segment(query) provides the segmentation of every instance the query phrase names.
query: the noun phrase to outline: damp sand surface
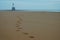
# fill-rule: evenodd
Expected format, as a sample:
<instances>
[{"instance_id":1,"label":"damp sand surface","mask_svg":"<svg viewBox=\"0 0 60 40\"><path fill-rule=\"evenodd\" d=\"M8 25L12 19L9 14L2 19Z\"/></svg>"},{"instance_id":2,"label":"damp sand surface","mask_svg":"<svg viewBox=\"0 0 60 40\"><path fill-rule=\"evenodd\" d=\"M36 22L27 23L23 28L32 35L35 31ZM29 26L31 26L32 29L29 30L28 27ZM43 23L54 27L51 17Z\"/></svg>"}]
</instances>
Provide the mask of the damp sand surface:
<instances>
[{"instance_id":1,"label":"damp sand surface","mask_svg":"<svg viewBox=\"0 0 60 40\"><path fill-rule=\"evenodd\" d=\"M60 13L58 12L26 12L12 11L14 12L10 11L0 11L0 40L60 40ZM21 28L20 29L20 27L21 27Z\"/></svg>"}]
</instances>

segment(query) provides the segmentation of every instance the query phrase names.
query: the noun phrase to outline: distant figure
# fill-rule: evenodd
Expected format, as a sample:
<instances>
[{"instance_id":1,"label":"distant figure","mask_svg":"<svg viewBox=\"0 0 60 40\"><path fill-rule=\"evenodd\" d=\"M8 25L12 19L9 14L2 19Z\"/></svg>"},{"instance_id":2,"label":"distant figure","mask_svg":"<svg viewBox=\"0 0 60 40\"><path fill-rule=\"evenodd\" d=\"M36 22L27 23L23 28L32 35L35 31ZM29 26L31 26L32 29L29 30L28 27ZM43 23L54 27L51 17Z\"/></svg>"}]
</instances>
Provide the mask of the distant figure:
<instances>
[{"instance_id":1,"label":"distant figure","mask_svg":"<svg viewBox=\"0 0 60 40\"><path fill-rule=\"evenodd\" d=\"M12 3L12 11L15 11L14 3Z\"/></svg>"}]
</instances>

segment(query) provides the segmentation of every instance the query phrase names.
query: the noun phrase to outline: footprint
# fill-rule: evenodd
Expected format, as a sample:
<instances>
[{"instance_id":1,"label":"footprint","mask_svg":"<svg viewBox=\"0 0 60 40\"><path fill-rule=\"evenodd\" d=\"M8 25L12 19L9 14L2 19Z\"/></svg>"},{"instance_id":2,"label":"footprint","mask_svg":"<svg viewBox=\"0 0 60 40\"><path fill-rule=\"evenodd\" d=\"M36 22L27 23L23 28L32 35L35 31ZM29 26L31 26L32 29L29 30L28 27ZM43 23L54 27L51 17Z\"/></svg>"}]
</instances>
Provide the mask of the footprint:
<instances>
[{"instance_id":1,"label":"footprint","mask_svg":"<svg viewBox=\"0 0 60 40\"><path fill-rule=\"evenodd\" d=\"M21 28L16 28L19 29L23 29Z\"/></svg>"},{"instance_id":2,"label":"footprint","mask_svg":"<svg viewBox=\"0 0 60 40\"><path fill-rule=\"evenodd\" d=\"M30 33L25 33L23 34L28 35Z\"/></svg>"},{"instance_id":3,"label":"footprint","mask_svg":"<svg viewBox=\"0 0 60 40\"><path fill-rule=\"evenodd\" d=\"M21 31L17 29L16 31Z\"/></svg>"},{"instance_id":4,"label":"footprint","mask_svg":"<svg viewBox=\"0 0 60 40\"><path fill-rule=\"evenodd\" d=\"M15 26L17 27L21 26L19 25Z\"/></svg>"},{"instance_id":5,"label":"footprint","mask_svg":"<svg viewBox=\"0 0 60 40\"><path fill-rule=\"evenodd\" d=\"M18 16L17 17L21 22L22 20L22 18Z\"/></svg>"},{"instance_id":6,"label":"footprint","mask_svg":"<svg viewBox=\"0 0 60 40\"><path fill-rule=\"evenodd\" d=\"M20 25L16 25L16 27L23 27Z\"/></svg>"},{"instance_id":7,"label":"footprint","mask_svg":"<svg viewBox=\"0 0 60 40\"><path fill-rule=\"evenodd\" d=\"M17 21L17 23L22 24L20 21Z\"/></svg>"},{"instance_id":8,"label":"footprint","mask_svg":"<svg viewBox=\"0 0 60 40\"><path fill-rule=\"evenodd\" d=\"M22 24L16 23L16 25L20 25Z\"/></svg>"},{"instance_id":9,"label":"footprint","mask_svg":"<svg viewBox=\"0 0 60 40\"><path fill-rule=\"evenodd\" d=\"M29 38L36 38L33 36L29 36Z\"/></svg>"},{"instance_id":10,"label":"footprint","mask_svg":"<svg viewBox=\"0 0 60 40\"><path fill-rule=\"evenodd\" d=\"M19 27L21 25L16 25L16 27Z\"/></svg>"}]
</instances>

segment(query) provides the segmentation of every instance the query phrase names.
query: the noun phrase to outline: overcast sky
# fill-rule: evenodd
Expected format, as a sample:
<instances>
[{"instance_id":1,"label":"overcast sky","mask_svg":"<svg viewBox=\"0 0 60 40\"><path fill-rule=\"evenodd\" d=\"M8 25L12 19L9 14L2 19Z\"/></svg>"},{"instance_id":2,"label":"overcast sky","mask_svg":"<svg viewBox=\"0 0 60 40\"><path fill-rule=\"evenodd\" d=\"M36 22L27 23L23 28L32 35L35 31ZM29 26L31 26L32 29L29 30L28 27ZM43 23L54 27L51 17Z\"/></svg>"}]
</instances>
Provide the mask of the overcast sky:
<instances>
[{"instance_id":1,"label":"overcast sky","mask_svg":"<svg viewBox=\"0 0 60 40\"><path fill-rule=\"evenodd\" d=\"M43 10L48 11L60 11L60 0L0 0L0 10L11 9L13 1L15 4L15 8L18 10L22 10L20 9L25 10L39 10L37 11L41 10L45 11Z\"/></svg>"}]
</instances>

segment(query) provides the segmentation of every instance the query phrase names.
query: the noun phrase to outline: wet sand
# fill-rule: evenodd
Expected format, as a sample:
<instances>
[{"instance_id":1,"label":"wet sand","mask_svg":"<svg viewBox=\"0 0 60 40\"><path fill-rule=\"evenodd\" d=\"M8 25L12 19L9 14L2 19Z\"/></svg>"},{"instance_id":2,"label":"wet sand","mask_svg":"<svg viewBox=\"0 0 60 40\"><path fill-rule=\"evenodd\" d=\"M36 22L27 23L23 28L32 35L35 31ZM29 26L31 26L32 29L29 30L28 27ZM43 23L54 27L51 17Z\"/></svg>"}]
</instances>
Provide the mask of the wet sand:
<instances>
[{"instance_id":1,"label":"wet sand","mask_svg":"<svg viewBox=\"0 0 60 40\"><path fill-rule=\"evenodd\" d=\"M14 11L16 12L12 11L0 11L0 40L60 40L60 13L56 12L57 13L51 12L24 12Z\"/></svg>"}]
</instances>

